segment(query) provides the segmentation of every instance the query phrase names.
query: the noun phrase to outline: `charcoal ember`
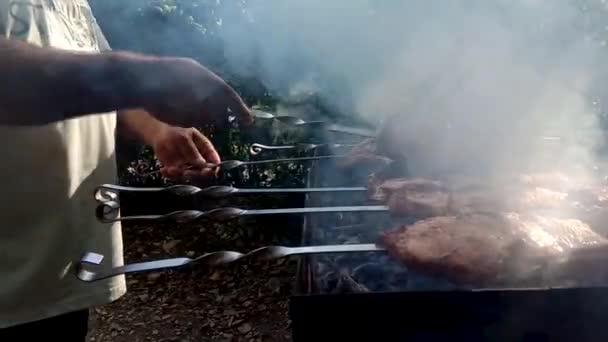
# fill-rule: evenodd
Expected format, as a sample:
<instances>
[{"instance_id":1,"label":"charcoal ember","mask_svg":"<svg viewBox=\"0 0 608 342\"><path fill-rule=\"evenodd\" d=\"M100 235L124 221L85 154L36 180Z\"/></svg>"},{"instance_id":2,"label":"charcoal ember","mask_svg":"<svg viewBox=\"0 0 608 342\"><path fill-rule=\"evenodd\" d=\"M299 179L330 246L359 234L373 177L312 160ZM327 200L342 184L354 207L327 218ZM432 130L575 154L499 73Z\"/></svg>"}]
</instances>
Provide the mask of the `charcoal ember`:
<instances>
[{"instance_id":1,"label":"charcoal ember","mask_svg":"<svg viewBox=\"0 0 608 342\"><path fill-rule=\"evenodd\" d=\"M361 284L365 284L370 289L374 291L389 291L407 284L407 272L398 272L389 264L385 264L377 262L369 262L360 265L352 269L352 278ZM401 274L400 278L396 277Z\"/></svg>"},{"instance_id":2,"label":"charcoal ember","mask_svg":"<svg viewBox=\"0 0 608 342\"><path fill-rule=\"evenodd\" d=\"M358 266L352 269L353 277L358 278L366 278L377 279L381 278L386 270L383 266L377 263L372 262L368 262Z\"/></svg>"},{"instance_id":3,"label":"charcoal ember","mask_svg":"<svg viewBox=\"0 0 608 342\"><path fill-rule=\"evenodd\" d=\"M323 273L319 273L317 276L317 283L321 290L326 293L330 293L334 291L338 284L339 280L339 276L337 272L331 271Z\"/></svg>"},{"instance_id":4,"label":"charcoal ember","mask_svg":"<svg viewBox=\"0 0 608 342\"><path fill-rule=\"evenodd\" d=\"M349 271L345 270L340 270L338 278L338 282L333 292L337 294L342 293L366 293L371 291L364 285L359 283L352 278Z\"/></svg>"}]
</instances>

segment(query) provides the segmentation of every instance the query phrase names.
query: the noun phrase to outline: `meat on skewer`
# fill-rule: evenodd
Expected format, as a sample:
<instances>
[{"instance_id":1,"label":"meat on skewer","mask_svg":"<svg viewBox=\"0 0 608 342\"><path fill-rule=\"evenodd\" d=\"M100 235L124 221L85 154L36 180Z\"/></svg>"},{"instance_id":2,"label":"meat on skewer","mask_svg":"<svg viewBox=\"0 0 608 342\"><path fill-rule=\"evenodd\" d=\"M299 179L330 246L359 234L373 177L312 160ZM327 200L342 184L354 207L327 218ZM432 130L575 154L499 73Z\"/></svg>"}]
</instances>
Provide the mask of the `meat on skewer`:
<instances>
[{"instance_id":1,"label":"meat on skewer","mask_svg":"<svg viewBox=\"0 0 608 342\"><path fill-rule=\"evenodd\" d=\"M515 285L521 282L543 280L543 276L553 276L560 275L558 270L556 274L546 274L548 266L567 256L573 249L604 244L608 241L579 220L549 218L536 215L523 216L515 213L475 213L455 216L440 216L419 221L411 225L399 227L384 234L382 240L389 253L411 269L423 273L445 277L456 283L475 286L502 285Z\"/></svg>"},{"instance_id":2,"label":"meat on skewer","mask_svg":"<svg viewBox=\"0 0 608 342\"><path fill-rule=\"evenodd\" d=\"M597 223L608 216L608 187L590 187L568 192L556 191L542 187L523 184L496 185L492 186L484 185L448 186L439 181L421 178L397 178L384 180L376 175L370 175L368 182L368 197L372 200L386 203L394 215L420 218L476 212L516 211L520 212L539 211L567 217L577 217L592 220Z\"/></svg>"},{"instance_id":3,"label":"meat on skewer","mask_svg":"<svg viewBox=\"0 0 608 342\"><path fill-rule=\"evenodd\" d=\"M402 177L407 175L408 171L405 158L391 158L380 152L377 145L375 138L369 138L354 146L347 155L337 160L336 165L339 169L347 171L358 171L365 170L367 175L371 172L381 174L385 177Z\"/></svg>"},{"instance_id":4,"label":"meat on skewer","mask_svg":"<svg viewBox=\"0 0 608 342\"><path fill-rule=\"evenodd\" d=\"M341 168L352 168L363 167L367 168L370 166L386 166L390 164L391 160L390 158L382 156L376 152L376 147L375 140L372 138L365 140L354 146L346 156L337 161L337 166Z\"/></svg>"}]
</instances>

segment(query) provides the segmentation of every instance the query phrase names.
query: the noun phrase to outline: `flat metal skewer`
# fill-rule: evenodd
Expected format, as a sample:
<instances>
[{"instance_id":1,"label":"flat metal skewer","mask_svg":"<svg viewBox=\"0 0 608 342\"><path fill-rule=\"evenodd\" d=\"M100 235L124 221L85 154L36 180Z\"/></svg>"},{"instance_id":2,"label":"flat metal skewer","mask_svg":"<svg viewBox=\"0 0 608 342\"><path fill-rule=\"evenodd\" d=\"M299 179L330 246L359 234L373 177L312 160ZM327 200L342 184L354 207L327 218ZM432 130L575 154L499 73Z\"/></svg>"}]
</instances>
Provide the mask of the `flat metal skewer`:
<instances>
[{"instance_id":1,"label":"flat metal skewer","mask_svg":"<svg viewBox=\"0 0 608 342\"><path fill-rule=\"evenodd\" d=\"M255 143L250 146L249 151L250 155L258 155L265 151L278 150L285 150L294 149L300 151L307 151L315 149L321 147L328 147L332 149L346 147L352 147L356 144L343 144L335 143L313 144L301 143L290 145L266 145Z\"/></svg>"},{"instance_id":2,"label":"flat metal skewer","mask_svg":"<svg viewBox=\"0 0 608 342\"><path fill-rule=\"evenodd\" d=\"M112 184L102 184L95 189L95 199L99 202L103 202L116 200L117 196L120 192L135 192L156 193L165 192L180 196L191 196L195 195L212 198L221 198L241 194L270 194L293 193L308 193L331 192L362 192L367 191L367 187L332 187L310 188L237 188L229 186L213 186L202 188L190 185L175 185L164 187L131 187Z\"/></svg>"},{"instance_id":3,"label":"flat metal skewer","mask_svg":"<svg viewBox=\"0 0 608 342\"><path fill-rule=\"evenodd\" d=\"M262 209L248 210L230 207L213 209L208 211L188 210L181 210L162 215L139 215L119 217L119 211L120 207L118 203L114 201L102 202L97 208L96 215L99 221L106 223L110 223L120 221L145 221L149 220L160 221L168 221L178 223L188 223L193 222L202 218L208 218L217 221L226 221L246 216L256 216L286 214L332 213L345 212L386 212L389 210L387 206L380 205L370 206L346 206L324 207L287 208L275 209Z\"/></svg>"},{"instance_id":4,"label":"flat metal skewer","mask_svg":"<svg viewBox=\"0 0 608 342\"><path fill-rule=\"evenodd\" d=\"M241 166L264 164L281 163L296 162L329 159L345 157L344 155L327 155L325 156L315 156L307 157L287 158L274 159L262 160L246 161L234 160L226 160L216 164L214 163L205 163L202 168L193 166L186 167L187 170L210 169L217 169L221 171L226 171L234 169ZM139 175L146 176L158 173L161 171L157 170Z\"/></svg>"},{"instance_id":5,"label":"flat metal skewer","mask_svg":"<svg viewBox=\"0 0 608 342\"><path fill-rule=\"evenodd\" d=\"M262 247L247 253L243 253L232 251L220 251L205 254L195 258L190 258L184 257L158 260L129 264L104 270L101 267L105 256L95 253L88 253L84 254L77 266L76 275L79 279L85 282L92 282L123 274L147 271L176 268L196 263L211 267L230 264L246 258L254 258L266 260L283 258L290 256L310 254L345 253L378 252L386 251L383 247L375 244L346 244L344 245L329 245L294 247L274 246Z\"/></svg>"},{"instance_id":6,"label":"flat metal skewer","mask_svg":"<svg viewBox=\"0 0 608 342\"><path fill-rule=\"evenodd\" d=\"M288 125L305 127L318 128L333 132L342 133L366 137L375 137L376 133L373 131L368 129L351 127L328 123L323 121L305 121L299 118L291 116L277 116L270 113L257 110L252 110L251 112L255 119L261 119L274 120Z\"/></svg>"}]
</instances>

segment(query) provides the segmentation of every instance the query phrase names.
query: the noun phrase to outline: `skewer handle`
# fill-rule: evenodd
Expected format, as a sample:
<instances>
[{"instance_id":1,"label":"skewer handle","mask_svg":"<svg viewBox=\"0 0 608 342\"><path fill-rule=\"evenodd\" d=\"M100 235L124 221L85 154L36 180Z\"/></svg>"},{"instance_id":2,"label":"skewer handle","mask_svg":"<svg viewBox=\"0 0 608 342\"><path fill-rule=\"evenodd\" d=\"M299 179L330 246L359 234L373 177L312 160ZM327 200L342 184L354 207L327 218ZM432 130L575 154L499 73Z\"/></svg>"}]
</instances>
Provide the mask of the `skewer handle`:
<instances>
[{"instance_id":1,"label":"skewer handle","mask_svg":"<svg viewBox=\"0 0 608 342\"><path fill-rule=\"evenodd\" d=\"M211 267L215 266L231 264L245 258L255 258L263 260L277 259L295 255L322 253L336 253L369 252L384 251L384 248L373 244L357 244L355 245L338 245L318 246L296 247L272 246L262 247L251 251L247 253L243 253L232 251L221 251L208 253L196 258L177 258L157 260L131 264L112 268L106 271L100 270L99 269L103 262L105 256L94 253L85 253L78 264L76 271L76 275L81 281L88 282L96 281L123 274L147 271L176 268L196 263Z\"/></svg>"},{"instance_id":2,"label":"skewer handle","mask_svg":"<svg viewBox=\"0 0 608 342\"><path fill-rule=\"evenodd\" d=\"M96 216L101 222L108 223L119 221L136 220L145 220L172 221L178 223L188 223L193 222L203 217L218 221L224 221L234 219L243 216L270 215L299 214L322 213L355 212L388 212L388 207L380 205L362 206L313 207L295 208L265 209L245 210L237 208L218 208L207 211L187 210L176 211L162 215L146 215L119 217L119 203L112 201L108 201L100 204L96 211Z\"/></svg>"},{"instance_id":3,"label":"skewer handle","mask_svg":"<svg viewBox=\"0 0 608 342\"><path fill-rule=\"evenodd\" d=\"M207 211L185 210L176 211L162 215L140 215L121 217L119 216L120 208L118 202L112 201L107 201L98 205L96 212L96 216L99 221L103 223L111 223L121 221L145 221L149 220L160 221L169 221L177 223L189 223L194 222L202 218L207 218L218 221L225 221L237 218L247 213L246 210L235 208L220 208Z\"/></svg>"},{"instance_id":4,"label":"skewer handle","mask_svg":"<svg viewBox=\"0 0 608 342\"><path fill-rule=\"evenodd\" d=\"M215 198L221 198L239 192L239 189L228 186L212 186L205 188L201 188L190 185L173 185L165 187L132 187L109 184L102 184L95 189L95 198L98 202L103 203L109 201L117 201L118 195L121 192L126 192L157 193L164 192L173 194L179 196L190 196L198 194L208 197Z\"/></svg>"},{"instance_id":5,"label":"skewer handle","mask_svg":"<svg viewBox=\"0 0 608 342\"><path fill-rule=\"evenodd\" d=\"M266 150L277 150L296 149L300 151L306 151L315 149L323 146L327 146L331 148L351 147L355 144L341 144L337 143L331 144L327 143L321 144L309 144L303 143L291 145L278 145L272 146L255 143L250 146L249 151L250 155L256 156L260 154Z\"/></svg>"}]
</instances>

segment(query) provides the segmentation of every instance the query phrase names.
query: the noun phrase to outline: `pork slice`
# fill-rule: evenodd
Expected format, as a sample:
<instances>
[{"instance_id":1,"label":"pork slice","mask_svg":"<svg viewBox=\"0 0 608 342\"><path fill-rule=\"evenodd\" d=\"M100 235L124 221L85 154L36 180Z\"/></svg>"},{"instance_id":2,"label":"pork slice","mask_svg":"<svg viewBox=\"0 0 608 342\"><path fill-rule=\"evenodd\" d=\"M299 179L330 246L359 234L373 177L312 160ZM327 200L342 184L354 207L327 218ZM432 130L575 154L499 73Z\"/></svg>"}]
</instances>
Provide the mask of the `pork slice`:
<instances>
[{"instance_id":1,"label":"pork slice","mask_svg":"<svg viewBox=\"0 0 608 342\"><path fill-rule=\"evenodd\" d=\"M347 169L352 168L362 168L379 167L379 168L388 166L392 161L390 158L380 155L377 151L375 139L371 138L370 139L366 139L354 146L347 155L337 160L336 164L339 168L343 168Z\"/></svg>"},{"instance_id":2,"label":"pork slice","mask_svg":"<svg viewBox=\"0 0 608 342\"><path fill-rule=\"evenodd\" d=\"M372 200L386 203L393 214L401 216L409 216L423 218L438 215L454 215L481 212L501 212L506 211L529 212L541 211L564 217L576 217L585 218L589 217L597 224L600 218L605 217L604 211L599 208L608 208L608 187L592 187L569 192L557 191L543 187L523 186L515 184L510 186L502 185L468 184L464 186L458 186L454 184L447 185L441 181L423 178L399 178L385 179L372 173L368 178L368 197Z\"/></svg>"},{"instance_id":3,"label":"pork slice","mask_svg":"<svg viewBox=\"0 0 608 342\"><path fill-rule=\"evenodd\" d=\"M397 216L408 216L420 218L448 215L450 212L450 193L443 191L398 191L392 194L387 201L387 205L391 214Z\"/></svg>"},{"instance_id":4,"label":"pork slice","mask_svg":"<svg viewBox=\"0 0 608 342\"><path fill-rule=\"evenodd\" d=\"M414 191L418 192L447 191L446 187L441 182L423 178L401 178L383 179L375 174L371 174L368 179L368 194L371 199L381 201L387 201L391 194L398 192L405 192Z\"/></svg>"},{"instance_id":5,"label":"pork slice","mask_svg":"<svg viewBox=\"0 0 608 342\"><path fill-rule=\"evenodd\" d=\"M389 253L408 267L421 273L443 277L457 283L477 286L500 285L514 285L519 282L532 280L542 276L550 263L568 254L572 249L606 243L605 239L597 234L581 221L548 218L536 215L523 216L515 213L475 213L470 214L434 217L419 221L411 225L401 226L384 234L382 240Z\"/></svg>"}]
</instances>

